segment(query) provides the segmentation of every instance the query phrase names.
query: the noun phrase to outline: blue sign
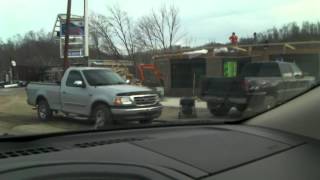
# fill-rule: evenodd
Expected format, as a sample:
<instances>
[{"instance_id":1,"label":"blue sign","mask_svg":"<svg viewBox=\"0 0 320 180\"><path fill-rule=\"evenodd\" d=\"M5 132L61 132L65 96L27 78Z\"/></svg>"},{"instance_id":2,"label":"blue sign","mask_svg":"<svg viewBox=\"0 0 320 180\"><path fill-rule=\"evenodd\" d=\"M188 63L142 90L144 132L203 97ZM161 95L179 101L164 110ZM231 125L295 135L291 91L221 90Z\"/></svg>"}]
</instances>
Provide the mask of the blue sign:
<instances>
[{"instance_id":1,"label":"blue sign","mask_svg":"<svg viewBox=\"0 0 320 180\"><path fill-rule=\"evenodd\" d=\"M69 35L74 36L84 36L84 22L82 20L78 20L76 21L72 21L70 22L69 31ZM61 22L60 36L65 36L66 32L66 22Z\"/></svg>"},{"instance_id":2,"label":"blue sign","mask_svg":"<svg viewBox=\"0 0 320 180\"><path fill-rule=\"evenodd\" d=\"M68 56L69 58L76 57L82 57L83 55L83 50L81 49L73 50L75 49L71 49L69 50L68 51Z\"/></svg>"}]
</instances>

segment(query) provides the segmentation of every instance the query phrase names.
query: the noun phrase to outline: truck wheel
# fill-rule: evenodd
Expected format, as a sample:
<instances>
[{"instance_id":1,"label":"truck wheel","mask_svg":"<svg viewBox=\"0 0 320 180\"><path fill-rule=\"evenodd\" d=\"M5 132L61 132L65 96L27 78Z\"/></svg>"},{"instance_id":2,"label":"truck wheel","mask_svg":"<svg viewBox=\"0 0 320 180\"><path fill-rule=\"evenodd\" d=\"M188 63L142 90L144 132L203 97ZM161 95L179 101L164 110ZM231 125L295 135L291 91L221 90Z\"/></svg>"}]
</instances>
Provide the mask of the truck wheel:
<instances>
[{"instance_id":1,"label":"truck wheel","mask_svg":"<svg viewBox=\"0 0 320 180\"><path fill-rule=\"evenodd\" d=\"M37 113L38 115L38 119L44 121L50 120L52 117L52 111L49 106L48 102L45 100L40 100L38 103Z\"/></svg>"},{"instance_id":2,"label":"truck wheel","mask_svg":"<svg viewBox=\"0 0 320 180\"><path fill-rule=\"evenodd\" d=\"M153 120L154 119L143 119L145 120L140 120L139 123L142 124L151 124Z\"/></svg>"},{"instance_id":3,"label":"truck wheel","mask_svg":"<svg viewBox=\"0 0 320 180\"><path fill-rule=\"evenodd\" d=\"M108 107L109 106L103 105L105 104L100 104L95 107L93 111L92 117L95 123L94 127L95 129L99 129L105 127L106 125L110 125L113 124L112 116L110 111Z\"/></svg>"},{"instance_id":4,"label":"truck wheel","mask_svg":"<svg viewBox=\"0 0 320 180\"><path fill-rule=\"evenodd\" d=\"M227 115L230 109L229 107L223 106L218 108L212 109L210 109L211 114L213 114L215 116L223 116Z\"/></svg>"}]
</instances>

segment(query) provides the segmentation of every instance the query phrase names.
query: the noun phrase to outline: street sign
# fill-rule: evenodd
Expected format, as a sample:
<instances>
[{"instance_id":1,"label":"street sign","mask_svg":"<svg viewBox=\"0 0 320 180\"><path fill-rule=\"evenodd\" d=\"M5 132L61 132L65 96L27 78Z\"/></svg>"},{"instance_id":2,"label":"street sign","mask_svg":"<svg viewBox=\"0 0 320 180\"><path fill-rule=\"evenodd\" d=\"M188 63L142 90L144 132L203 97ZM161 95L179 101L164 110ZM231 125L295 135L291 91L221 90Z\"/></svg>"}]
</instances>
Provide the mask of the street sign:
<instances>
[{"instance_id":1,"label":"street sign","mask_svg":"<svg viewBox=\"0 0 320 180\"><path fill-rule=\"evenodd\" d=\"M79 57L83 57L83 49L69 49L68 52L68 57L71 58Z\"/></svg>"},{"instance_id":2,"label":"street sign","mask_svg":"<svg viewBox=\"0 0 320 180\"><path fill-rule=\"evenodd\" d=\"M79 58L84 57L84 53L83 38L82 36L70 36L68 52L68 58ZM60 40L60 57L63 58L64 58L64 53L65 41L65 37L61 37Z\"/></svg>"},{"instance_id":3,"label":"street sign","mask_svg":"<svg viewBox=\"0 0 320 180\"><path fill-rule=\"evenodd\" d=\"M75 20L71 20L70 22L69 31L69 35L72 36L84 36L84 23L83 19L77 19ZM60 30L60 37L65 36L66 32L66 22L64 21L59 22L61 23Z\"/></svg>"},{"instance_id":4,"label":"street sign","mask_svg":"<svg viewBox=\"0 0 320 180\"><path fill-rule=\"evenodd\" d=\"M87 20L85 24L85 16L71 15L70 19L69 30L68 56L70 58L82 58L87 57L89 56L88 47L88 32L85 32L89 30L88 29ZM67 14L58 14L53 31L53 33L57 33L56 34L59 39L60 43L60 57L64 59L64 55L65 39L67 25L66 27Z\"/></svg>"},{"instance_id":5,"label":"street sign","mask_svg":"<svg viewBox=\"0 0 320 180\"><path fill-rule=\"evenodd\" d=\"M68 58L79 58L84 57L84 50L83 48L81 49L68 49ZM62 52L60 55L60 58L64 58L64 56Z\"/></svg>"}]
</instances>

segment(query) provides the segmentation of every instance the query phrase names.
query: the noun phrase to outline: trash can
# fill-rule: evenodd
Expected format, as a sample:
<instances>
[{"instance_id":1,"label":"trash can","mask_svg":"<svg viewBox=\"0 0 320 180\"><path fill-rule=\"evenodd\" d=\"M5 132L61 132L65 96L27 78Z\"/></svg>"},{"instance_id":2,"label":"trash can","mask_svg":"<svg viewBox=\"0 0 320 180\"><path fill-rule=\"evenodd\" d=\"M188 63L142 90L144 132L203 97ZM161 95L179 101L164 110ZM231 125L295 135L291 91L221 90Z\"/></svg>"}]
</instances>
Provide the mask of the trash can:
<instances>
[{"instance_id":1,"label":"trash can","mask_svg":"<svg viewBox=\"0 0 320 180\"><path fill-rule=\"evenodd\" d=\"M179 119L183 117L188 118L192 117L196 117L195 104L195 99L191 97L184 97L180 99L180 106Z\"/></svg>"}]
</instances>

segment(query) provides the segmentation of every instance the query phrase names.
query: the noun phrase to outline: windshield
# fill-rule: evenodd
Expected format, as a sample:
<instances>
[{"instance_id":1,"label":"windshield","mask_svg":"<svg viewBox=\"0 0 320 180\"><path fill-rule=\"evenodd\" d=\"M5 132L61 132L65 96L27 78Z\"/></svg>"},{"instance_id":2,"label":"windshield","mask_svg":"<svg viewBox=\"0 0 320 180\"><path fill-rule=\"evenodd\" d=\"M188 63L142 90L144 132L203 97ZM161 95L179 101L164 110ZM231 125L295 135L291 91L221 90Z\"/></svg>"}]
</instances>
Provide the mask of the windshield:
<instances>
[{"instance_id":1,"label":"windshield","mask_svg":"<svg viewBox=\"0 0 320 180\"><path fill-rule=\"evenodd\" d=\"M317 13L320 1L316 0L280 0L261 1L245 0L229 1L207 0L188 1L184 0L163 0L159 1L141 0L60 0L56 1L24 0L0 0L0 134L20 135L117 128L131 128L153 125L184 124L210 122L214 124L230 122L239 123L283 105L319 85L320 75L320 17Z\"/></svg>"},{"instance_id":2,"label":"windshield","mask_svg":"<svg viewBox=\"0 0 320 180\"><path fill-rule=\"evenodd\" d=\"M96 86L113 85L122 84L126 84L125 82L118 74L108 70L84 70L83 73L88 83L92 86Z\"/></svg>"}]
</instances>

